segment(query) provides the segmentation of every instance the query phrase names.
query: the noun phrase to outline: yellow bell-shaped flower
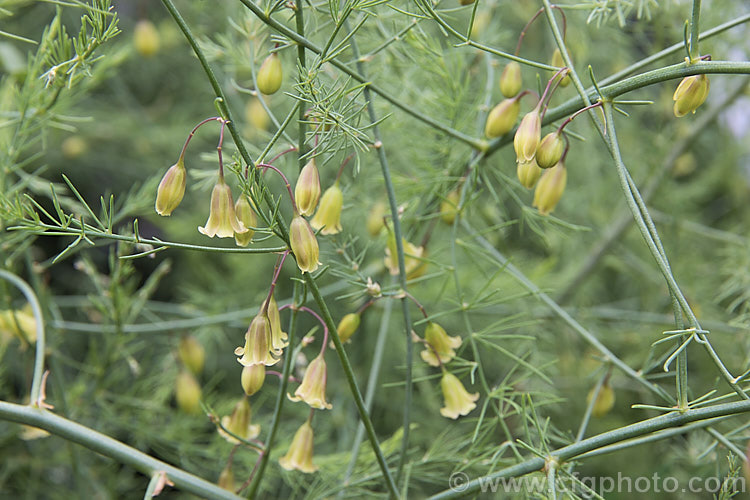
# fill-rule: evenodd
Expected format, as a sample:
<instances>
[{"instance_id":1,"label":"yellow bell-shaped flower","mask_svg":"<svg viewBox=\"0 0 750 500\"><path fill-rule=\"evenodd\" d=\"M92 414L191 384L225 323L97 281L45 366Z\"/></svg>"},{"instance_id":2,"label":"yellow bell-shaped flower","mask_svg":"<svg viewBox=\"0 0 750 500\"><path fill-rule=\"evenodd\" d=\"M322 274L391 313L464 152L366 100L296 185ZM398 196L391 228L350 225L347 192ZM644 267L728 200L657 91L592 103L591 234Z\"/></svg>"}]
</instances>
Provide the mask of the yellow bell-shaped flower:
<instances>
[{"instance_id":1,"label":"yellow bell-shaped flower","mask_svg":"<svg viewBox=\"0 0 750 500\"><path fill-rule=\"evenodd\" d=\"M263 364L267 366L271 366L280 360L274 356L280 354L272 350L271 341L271 327L268 315L262 311L252 320L245 336L245 343L244 347L237 347L234 352L239 357L238 362L244 366L250 366L258 364Z\"/></svg>"},{"instance_id":2,"label":"yellow bell-shaped flower","mask_svg":"<svg viewBox=\"0 0 750 500\"><path fill-rule=\"evenodd\" d=\"M704 103L709 92L710 84L706 74L687 76L682 80L673 94L674 106L674 113L676 117L682 117L689 113L694 113L699 106Z\"/></svg>"},{"instance_id":3,"label":"yellow bell-shaped flower","mask_svg":"<svg viewBox=\"0 0 750 500\"><path fill-rule=\"evenodd\" d=\"M425 331L425 340L427 344L424 349L420 354L423 360L430 365L436 367L442 364L447 363L455 357L455 350L461 346L463 340L458 336L448 336L445 330L439 324L429 321Z\"/></svg>"},{"instance_id":4,"label":"yellow bell-shaped flower","mask_svg":"<svg viewBox=\"0 0 750 500\"><path fill-rule=\"evenodd\" d=\"M552 212L561 198L565 188L567 179L567 170L563 162L560 162L552 168L545 170L539 181L534 194L533 206L537 208L542 215L546 215Z\"/></svg>"},{"instance_id":5,"label":"yellow bell-shaped flower","mask_svg":"<svg viewBox=\"0 0 750 500\"><path fill-rule=\"evenodd\" d=\"M296 431L293 440L287 453L279 459L279 463L285 470L298 470L305 473L312 473L317 471L318 467L313 464L313 430L308 420Z\"/></svg>"},{"instance_id":6,"label":"yellow bell-shaped flower","mask_svg":"<svg viewBox=\"0 0 750 500\"><path fill-rule=\"evenodd\" d=\"M232 237L237 233L246 233L248 230L241 221L239 221L236 215L230 187L225 182L223 176L220 176L212 191L209 217L205 226L198 228L199 232L207 236L212 237L217 236L221 238Z\"/></svg>"},{"instance_id":7,"label":"yellow bell-shaped flower","mask_svg":"<svg viewBox=\"0 0 750 500\"><path fill-rule=\"evenodd\" d=\"M301 384L297 389L294 396L287 395L291 401L303 401L313 408L322 409L331 409L332 405L326 402L325 395L327 375L327 368L323 355L318 355L308 366Z\"/></svg>"},{"instance_id":8,"label":"yellow bell-shaped flower","mask_svg":"<svg viewBox=\"0 0 750 500\"><path fill-rule=\"evenodd\" d=\"M445 407L440 409L441 415L447 418L456 419L460 416L464 416L471 412L476 406L475 401L480 397L478 393L469 394L458 378L449 372L443 370L443 375L441 381L441 387L443 394L445 403Z\"/></svg>"}]
</instances>

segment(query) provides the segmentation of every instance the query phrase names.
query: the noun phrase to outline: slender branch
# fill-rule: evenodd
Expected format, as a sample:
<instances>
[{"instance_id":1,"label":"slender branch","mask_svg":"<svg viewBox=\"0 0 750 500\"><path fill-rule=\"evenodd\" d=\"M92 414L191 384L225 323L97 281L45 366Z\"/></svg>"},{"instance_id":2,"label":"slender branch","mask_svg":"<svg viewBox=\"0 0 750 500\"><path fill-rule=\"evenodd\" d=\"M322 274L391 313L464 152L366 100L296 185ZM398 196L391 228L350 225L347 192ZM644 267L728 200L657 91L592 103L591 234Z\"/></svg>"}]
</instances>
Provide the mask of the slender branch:
<instances>
[{"instance_id":1,"label":"slender branch","mask_svg":"<svg viewBox=\"0 0 750 500\"><path fill-rule=\"evenodd\" d=\"M298 166L301 171L305 164L305 143L306 135L305 110L301 103L298 107ZM296 32L301 37L305 37L304 27L303 4L303 0L295 0L295 12ZM298 68L301 73L300 76L303 81L305 80L306 65L305 50L305 46L301 44L297 44L297 54Z\"/></svg>"},{"instance_id":2,"label":"slender branch","mask_svg":"<svg viewBox=\"0 0 750 500\"><path fill-rule=\"evenodd\" d=\"M0 279L4 279L18 288L23 294L30 305L34 316L36 329L35 358L29 404L36 407L41 407L42 385L44 369L45 344L45 334L44 319L40 304L32 288L24 281L15 275L5 270L0 269Z\"/></svg>"},{"instance_id":3,"label":"slender branch","mask_svg":"<svg viewBox=\"0 0 750 500\"><path fill-rule=\"evenodd\" d=\"M535 457L469 482L459 491L447 490L431 497L431 500L446 499L463 497L481 491L482 486L487 484L491 481L507 477L516 477L538 471L544 467L546 460L552 459L561 462L573 459L591 451L629 439L649 434L664 429L671 429L693 422L744 413L750 411L750 401L742 401L682 412L673 412L613 430L572 444L551 452L547 457ZM661 437L667 437L662 432Z\"/></svg>"},{"instance_id":4,"label":"slender branch","mask_svg":"<svg viewBox=\"0 0 750 500\"><path fill-rule=\"evenodd\" d=\"M693 60L698 59L700 55L699 43L699 25L701 4L701 0L692 0L692 10L689 29L690 29L690 58Z\"/></svg>"},{"instance_id":5,"label":"slender branch","mask_svg":"<svg viewBox=\"0 0 750 500\"><path fill-rule=\"evenodd\" d=\"M156 473L164 472L169 480L177 487L201 497L212 499L222 499L237 500L242 498L210 482L148 455L108 436L48 411L42 410L29 406L0 401L0 419L40 428L131 467L139 471L150 478Z\"/></svg>"},{"instance_id":6,"label":"slender branch","mask_svg":"<svg viewBox=\"0 0 750 500\"><path fill-rule=\"evenodd\" d=\"M361 395L351 364L339 337L337 329L326 303L321 294L318 286L310 273L306 272L302 274L310 290L315 301L320 309L322 317L328 328L348 384L366 432L382 474L386 481L386 486L391 497L400 498L397 487L390 472L387 462L380 447L375 431Z\"/></svg>"}]
</instances>

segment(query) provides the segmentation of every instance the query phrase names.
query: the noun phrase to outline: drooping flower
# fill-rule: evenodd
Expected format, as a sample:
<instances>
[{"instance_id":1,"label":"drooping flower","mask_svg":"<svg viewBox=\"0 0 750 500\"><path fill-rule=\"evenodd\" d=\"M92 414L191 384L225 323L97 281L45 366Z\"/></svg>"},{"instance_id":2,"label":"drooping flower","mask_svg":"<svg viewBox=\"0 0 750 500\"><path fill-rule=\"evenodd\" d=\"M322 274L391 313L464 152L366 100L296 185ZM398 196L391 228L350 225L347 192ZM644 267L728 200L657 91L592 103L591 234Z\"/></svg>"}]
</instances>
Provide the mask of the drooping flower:
<instances>
[{"instance_id":1,"label":"drooping flower","mask_svg":"<svg viewBox=\"0 0 750 500\"><path fill-rule=\"evenodd\" d=\"M518 164L529 163L534 159L538 145L541 139L541 117L538 106L524 116L518 128L514 137L514 146Z\"/></svg>"},{"instance_id":2,"label":"drooping flower","mask_svg":"<svg viewBox=\"0 0 750 500\"><path fill-rule=\"evenodd\" d=\"M537 208L542 215L546 215L552 212L559 201L565 189L567 178L567 170L563 162L558 162L557 165L544 171L539 181L534 194L533 206Z\"/></svg>"},{"instance_id":3,"label":"drooping flower","mask_svg":"<svg viewBox=\"0 0 750 500\"><path fill-rule=\"evenodd\" d=\"M313 273L320 264L318 260L319 256L319 246L315 235L306 219L299 215L295 215L290 224L289 231L290 245L300 271Z\"/></svg>"},{"instance_id":4,"label":"drooping flower","mask_svg":"<svg viewBox=\"0 0 750 500\"><path fill-rule=\"evenodd\" d=\"M279 463L285 470L298 470L305 473L312 473L317 471L318 467L313 464L313 430L309 421L305 421L295 434L293 440L287 453L279 459Z\"/></svg>"},{"instance_id":5,"label":"drooping flower","mask_svg":"<svg viewBox=\"0 0 750 500\"><path fill-rule=\"evenodd\" d=\"M252 228L257 226L258 223L256 214L251 203L246 195L241 194L238 199L235 205L235 213L238 219L247 229L247 231L242 233L235 233L234 237L237 245L244 247L251 243L255 231Z\"/></svg>"},{"instance_id":6,"label":"drooping flower","mask_svg":"<svg viewBox=\"0 0 750 500\"><path fill-rule=\"evenodd\" d=\"M297 389L294 396L288 394L288 398L292 401L303 401L313 408L322 409L331 409L332 405L326 402L325 397L327 374L327 367L323 356L319 355L308 365L301 384Z\"/></svg>"},{"instance_id":7,"label":"drooping flower","mask_svg":"<svg viewBox=\"0 0 750 500\"><path fill-rule=\"evenodd\" d=\"M343 203L343 193L337 181L323 193L318 210L311 222L311 226L317 230L322 228L320 233L324 235L337 234L342 230L341 221L340 223Z\"/></svg>"},{"instance_id":8,"label":"drooping flower","mask_svg":"<svg viewBox=\"0 0 750 500\"><path fill-rule=\"evenodd\" d=\"M537 165L535 160L533 158L531 161L517 164L517 176L521 184L528 189L533 188L542 173L542 169Z\"/></svg>"},{"instance_id":9,"label":"drooping flower","mask_svg":"<svg viewBox=\"0 0 750 500\"><path fill-rule=\"evenodd\" d=\"M279 309L276 301L273 295L271 295L268 306L268 315L271 326L271 348L275 351L279 352L285 348L288 344L287 340L288 338L288 334L282 330Z\"/></svg>"},{"instance_id":10,"label":"drooping flower","mask_svg":"<svg viewBox=\"0 0 750 500\"><path fill-rule=\"evenodd\" d=\"M379 200L370 208L366 224L368 233L373 237L378 236L384 227L385 204Z\"/></svg>"},{"instance_id":11,"label":"drooping flower","mask_svg":"<svg viewBox=\"0 0 750 500\"><path fill-rule=\"evenodd\" d=\"M556 131L548 134L542 139L537 148L535 157L537 165L543 169L551 168L559 162L564 152L565 147L565 143L560 132Z\"/></svg>"},{"instance_id":12,"label":"drooping flower","mask_svg":"<svg viewBox=\"0 0 750 500\"><path fill-rule=\"evenodd\" d=\"M178 355L183 364L195 375L199 375L202 371L204 365L205 355L205 350L195 337L191 336L186 336L182 338L178 347Z\"/></svg>"},{"instance_id":13,"label":"drooping flower","mask_svg":"<svg viewBox=\"0 0 750 500\"><path fill-rule=\"evenodd\" d=\"M402 238L402 242L404 253L404 262L407 280L414 279L423 275L426 270L427 263L424 259L425 255L425 251L424 247L415 245ZM399 275L399 270L397 254L396 241L392 231L387 241L384 262L391 275Z\"/></svg>"},{"instance_id":14,"label":"drooping flower","mask_svg":"<svg viewBox=\"0 0 750 500\"><path fill-rule=\"evenodd\" d=\"M207 236L212 237L217 236L221 238L228 237L232 237L237 233L246 233L248 230L241 221L239 221L236 215L230 187L225 182L223 176L220 176L212 191L209 217L205 226L198 228L199 232Z\"/></svg>"},{"instance_id":15,"label":"drooping flower","mask_svg":"<svg viewBox=\"0 0 750 500\"><path fill-rule=\"evenodd\" d=\"M708 77L704 74L684 77L673 94L674 106L674 113L676 117L682 117L689 113L694 113L699 106L704 103L709 92L710 85Z\"/></svg>"},{"instance_id":16,"label":"drooping flower","mask_svg":"<svg viewBox=\"0 0 750 500\"><path fill-rule=\"evenodd\" d=\"M253 439L259 435L260 431L260 425L251 424L251 408L247 397L243 396L234 407L231 415L222 417L221 424L224 428L233 434L245 440ZM219 434L231 443L236 444L240 442L237 438L224 431L224 429L218 428Z\"/></svg>"},{"instance_id":17,"label":"drooping flower","mask_svg":"<svg viewBox=\"0 0 750 500\"><path fill-rule=\"evenodd\" d=\"M469 394L458 378L449 372L444 370L441 382L441 387L443 394L445 403L445 407L440 409L441 415L447 418L456 419L460 416L464 416L471 412L476 406L475 402L479 397L478 393Z\"/></svg>"},{"instance_id":18,"label":"drooping flower","mask_svg":"<svg viewBox=\"0 0 750 500\"><path fill-rule=\"evenodd\" d=\"M196 378L188 371L181 371L177 377L175 385L175 397L179 408L184 412L194 414L200 411L201 388Z\"/></svg>"},{"instance_id":19,"label":"drooping flower","mask_svg":"<svg viewBox=\"0 0 750 500\"><path fill-rule=\"evenodd\" d=\"M420 354L423 360L430 365L436 367L448 362L455 357L455 350L461 346L463 340L458 336L448 336L445 330L439 324L429 321L425 331L425 342L428 344Z\"/></svg>"},{"instance_id":20,"label":"drooping flower","mask_svg":"<svg viewBox=\"0 0 750 500\"><path fill-rule=\"evenodd\" d=\"M239 357L238 362L244 366L249 366L259 364L263 364L267 366L271 366L279 361L274 355L271 344L271 326L267 313L260 311L252 321L245 335L245 343L244 347L237 347L234 352Z\"/></svg>"},{"instance_id":21,"label":"drooping flower","mask_svg":"<svg viewBox=\"0 0 750 500\"><path fill-rule=\"evenodd\" d=\"M164 216L169 216L177 208L184 196L186 184L186 171L182 157L180 157L177 163L171 166L167 171L161 180L157 190L157 195L155 205L155 209L158 214Z\"/></svg>"},{"instance_id":22,"label":"drooping flower","mask_svg":"<svg viewBox=\"0 0 750 500\"><path fill-rule=\"evenodd\" d=\"M320 198L321 192L319 174L314 157L302 168L295 186L295 200L298 210L301 215L309 216L313 214Z\"/></svg>"}]
</instances>

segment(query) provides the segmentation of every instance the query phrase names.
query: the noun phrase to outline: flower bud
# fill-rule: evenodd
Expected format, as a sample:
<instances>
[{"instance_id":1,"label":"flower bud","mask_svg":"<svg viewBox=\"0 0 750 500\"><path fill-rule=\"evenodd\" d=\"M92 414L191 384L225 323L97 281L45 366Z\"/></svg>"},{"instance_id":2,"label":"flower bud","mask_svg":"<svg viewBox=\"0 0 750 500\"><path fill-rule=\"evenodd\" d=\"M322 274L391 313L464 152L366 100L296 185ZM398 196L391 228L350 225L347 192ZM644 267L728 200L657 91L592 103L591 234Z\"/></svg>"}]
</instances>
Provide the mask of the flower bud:
<instances>
[{"instance_id":1,"label":"flower bud","mask_svg":"<svg viewBox=\"0 0 750 500\"><path fill-rule=\"evenodd\" d=\"M377 201L371 208L368 215L366 224L368 233L374 237L378 236L384 227L385 204L383 202Z\"/></svg>"},{"instance_id":2,"label":"flower bud","mask_svg":"<svg viewBox=\"0 0 750 500\"><path fill-rule=\"evenodd\" d=\"M231 468L231 464L227 464L220 474L217 483L220 488L233 492L236 491L236 486L234 482L234 476Z\"/></svg>"},{"instance_id":3,"label":"flower bud","mask_svg":"<svg viewBox=\"0 0 750 500\"><path fill-rule=\"evenodd\" d=\"M205 350L195 337L190 336L186 336L181 339L178 349L178 355L181 361L193 374L197 375L201 373L203 369L205 357Z\"/></svg>"},{"instance_id":4,"label":"flower bud","mask_svg":"<svg viewBox=\"0 0 750 500\"><path fill-rule=\"evenodd\" d=\"M332 405L326 402L325 397L327 374L327 368L323 355L318 355L308 366L306 370L301 384L297 389L294 396L287 394L288 398L292 401L303 401L313 408L321 409L331 409Z\"/></svg>"},{"instance_id":5,"label":"flower bud","mask_svg":"<svg viewBox=\"0 0 750 500\"><path fill-rule=\"evenodd\" d=\"M480 397L478 393L469 394L458 378L449 372L443 370L443 375L441 381L441 387L445 403L445 407L440 409L441 415L447 418L456 419L460 416L466 415L476 407L475 401Z\"/></svg>"},{"instance_id":6,"label":"flower bud","mask_svg":"<svg viewBox=\"0 0 750 500\"><path fill-rule=\"evenodd\" d=\"M269 95L273 94L278 91L281 86L283 78L282 65L278 54L274 52L265 59L258 71L256 81L258 90L264 94Z\"/></svg>"},{"instance_id":7,"label":"flower bud","mask_svg":"<svg viewBox=\"0 0 750 500\"><path fill-rule=\"evenodd\" d=\"M36 342L37 334L36 325L36 320L29 305L21 309L12 309L0 311L0 338L7 337L16 337L23 343L32 344Z\"/></svg>"},{"instance_id":8,"label":"flower bud","mask_svg":"<svg viewBox=\"0 0 750 500\"><path fill-rule=\"evenodd\" d=\"M241 384L246 395L250 396L258 392L262 387L264 383L266 372L265 364L254 364L256 365L244 366L241 375Z\"/></svg>"},{"instance_id":9,"label":"flower bud","mask_svg":"<svg viewBox=\"0 0 750 500\"><path fill-rule=\"evenodd\" d=\"M552 167L560 161L565 148L565 144L560 132L555 131L548 134L542 139L537 148L535 157L537 164L540 168L545 169Z\"/></svg>"},{"instance_id":10,"label":"flower bud","mask_svg":"<svg viewBox=\"0 0 750 500\"><path fill-rule=\"evenodd\" d=\"M425 339L426 345L424 350L420 354L423 360L430 365L436 367L441 365L447 363L455 357L455 349L459 348L463 342L459 336L449 337L446 332L439 324L429 321L425 331Z\"/></svg>"},{"instance_id":11,"label":"flower bud","mask_svg":"<svg viewBox=\"0 0 750 500\"><path fill-rule=\"evenodd\" d=\"M186 184L186 171L182 157L180 157L177 163L170 167L161 180L157 191L157 195L155 205L155 209L158 214L164 216L169 216L172 212L179 204L184 196Z\"/></svg>"},{"instance_id":12,"label":"flower bud","mask_svg":"<svg viewBox=\"0 0 750 500\"><path fill-rule=\"evenodd\" d=\"M550 65L558 68L562 68L566 66L559 48L556 48L554 52L551 60ZM570 78L567 73L560 81L560 87L567 87L570 83Z\"/></svg>"},{"instance_id":13,"label":"flower bud","mask_svg":"<svg viewBox=\"0 0 750 500\"><path fill-rule=\"evenodd\" d=\"M559 201L565 189L567 178L567 170L561 161L556 166L544 171L534 193L533 206L537 208L542 215L546 215L552 212Z\"/></svg>"},{"instance_id":14,"label":"flower bud","mask_svg":"<svg viewBox=\"0 0 750 500\"><path fill-rule=\"evenodd\" d=\"M538 106L523 117L514 137L514 147L517 157L517 163L527 163L534 159L541 137L541 119Z\"/></svg>"},{"instance_id":15,"label":"flower bud","mask_svg":"<svg viewBox=\"0 0 750 500\"><path fill-rule=\"evenodd\" d=\"M298 470L305 473L312 473L317 471L318 467L313 464L313 430L309 421L306 421L296 432L287 454L279 459L279 463L285 470Z\"/></svg>"},{"instance_id":16,"label":"flower bud","mask_svg":"<svg viewBox=\"0 0 750 500\"><path fill-rule=\"evenodd\" d=\"M236 215L230 187L225 182L223 176L220 176L212 192L209 217L204 227L199 227L198 230L203 234L210 237L217 236L221 238L234 236L235 233L243 233L249 230L239 221Z\"/></svg>"},{"instance_id":17,"label":"flower bud","mask_svg":"<svg viewBox=\"0 0 750 500\"><path fill-rule=\"evenodd\" d=\"M440 218L445 224L452 225L455 220L458 210L458 206L460 202L460 194L457 188L447 194L440 204Z\"/></svg>"},{"instance_id":18,"label":"flower bud","mask_svg":"<svg viewBox=\"0 0 750 500\"><path fill-rule=\"evenodd\" d=\"M271 341L271 328L269 318L267 314L262 311L254 317L245 335L245 343L244 347L237 347L234 352L239 357L238 362L244 366L250 366L258 364L263 364L269 366L275 364L279 360L273 356L279 354L272 350Z\"/></svg>"},{"instance_id":19,"label":"flower bud","mask_svg":"<svg viewBox=\"0 0 750 500\"><path fill-rule=\"evenodd\" d=\"M295 201L300 214L308 216L313 214L320 198L321 189L318 171L314 157L304 166L299 175L295 188Z\"/></svg>"},{"instance_id":20,"label":"flower bud","mask_svg":"<svg viewBox=\"0 0 750 500\"><path fill-rule=\"evenodd\" d=\"M188 371L181 371L177 377L175 385L175 395L178 406L183 412L194 414L200 412L200 407L201 389L199 384L195 377Z\"/></svg>"},{"instance_id":21,"label":"flower bud","mask_svg":"<svg viewBox=\"0 0 750 500\"><path fill-rule=\"evenodd\" d=\"M290 245L300 271L313 273L321 263L318 262L319 254L319 249L316 237L307 221L301 215L295 215L290 224L289 231Z\"/></svg>"},{"instance_id":22,"label":"flower bud","mask_svg":"<svg viewBox=\"0 0 750 500\"><path fill-rule=\"evenodd\" d=\"M604 383L601 387L592 408L592 415L597 418L605 416L613 408L615 401L615 395L613 390L609 383ZM589 393L587 397L587 402L590 403L594 396L595 388L593 388Z\"/></svg>"},{"instance_id":23,"label":"flower bud","mask_svg":"<svg viewBox=\"0 0 750 500\"><path fill-rule=\"evenodd\" d=\"M511 131L517 120L520 110L520 102L516 99L505 99L493 108L488 115L485 127L485 135L489 138L501 137Z\"/></svg>"},{"instance_id":24,"label":"flower bud","mask_svg":"<svg viewBox=\"0 0 750 500\"><path fill-rule=\"evenodd\" d=\"M323 193L318 210L311 222L311 226L317 230L322 228L321 234L326 235L339 233L342 229L340 221L343 203L343 194L337 181Z\"/></svg>"},{"instance_id":25,"label":"flower bud","mask_svg":"<svg viewBox=\"0 0 750 500\"><path fill-rule=\"evenodd\" d=\"M226 430L239 437L245 440L253 439L259 435L260 431L260 425L255 425L251 424L251 408L247 397L243 396L236 404L231 415L222 417L221 424ZM232 444L238 444L241 442L236 438L223 430L225 429L218 428L219 434Z\"/></svg>"},{"instance_id":26,"label":"flower bud","mask_svg":"<svg viewBox=\"0 0 750 500\"><path fill-rule=\"evenodd\" d=\"M710 85L707 75L702 74L685 77L680 83L675 91L673 96L674 104L674 113L676 117L681 117L691 112L694 113L697 108L706 101Z\"/></svg>"},{"instance_id":27,"label":"flower bud","mask_svg":"<svg viewBox=\"0 0 750 500\"><path fill-rule=\"evenodd\" d=\"M253 98L247 102L245 110L245 118L254 129L259 130L266 130L270 122L270 118L259 98Z\"/></svg>"},{"instance_id":28,"label":"flower bud","mask_svg":"<svg viewBox=\"0 0 750 500\"><path fill-rule=\"evenodd\" d=\"M150 21L145 19L137 22L134 29L134 45L137 52L144 57L151 57L157 53L160 47L160 37L155 25Z\"/></svg>"},{"instance_id":29,"label":"flower bud","mask_svg":"<svg viewBox=\"0 0 750 500\"><path fill-rule=\"evenodd\" d=\"M237 219L240 221L247 230L246 232L234 234L236 245L244 247L250 244L252 240L255 231L252 228L257 226L257 216L248 197L244 194L240 194L234 208Z\"/></svg>"},{"instance_id":30,"label":"flower bud","mask_svg":"<svg viewBox=\"0 0 750 500\"><path fill-rule=\"evenodd\" d=\"M285 341L288 339L288 334L282 330L279 309L276 301L273 295L271 295L268 306L268 315L271 327L271 348L276 351L280 352L289 344Z\"/></svg>"},{"instance_id":31,"label":"flower bud","mask_svg":"<svg viewBox=\"0 0 750 500\"><path fill-rule=\"evenodd\" d=\"M528 189L533 188L542 173L542 169L537 165L535 160L533 158L531 161L524 163L517 163L517 176L522 185Z\"/></svg>"},{"instance_id":32,"label":"flower bud","mask_svg":"<svg viewBox=\"0 0 750 500\"><path fill-rule=\"evenodd\" d=\"M337 331L341 342L343 343L348 341L356 331L360 325L361 317L359 313L349 313L342 318L337 327Z\"/></svg>"},{"instance_id":33,"label":"flower bud","mask_svg":"<svg viewBox=\"0 0 750 500\"><path fill-rule=\"evenodd\" d=\"M504 68L499 81L500 89L503 95L507 98L511 98L517 95L521 89L522 85L521 67L519 63L515 61L511 61Z\"/></svg>"}]
</instances>

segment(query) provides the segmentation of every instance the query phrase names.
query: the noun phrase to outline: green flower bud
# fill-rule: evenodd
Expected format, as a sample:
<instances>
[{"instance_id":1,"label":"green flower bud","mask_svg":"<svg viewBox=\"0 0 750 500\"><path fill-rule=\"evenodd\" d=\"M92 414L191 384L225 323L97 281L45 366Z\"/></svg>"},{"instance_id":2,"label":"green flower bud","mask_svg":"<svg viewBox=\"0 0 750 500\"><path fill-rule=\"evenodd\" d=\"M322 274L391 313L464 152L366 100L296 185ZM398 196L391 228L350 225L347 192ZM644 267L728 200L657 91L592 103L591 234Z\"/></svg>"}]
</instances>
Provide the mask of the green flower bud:
<instances>
[{"instance_id":1,"label":"green flower bud","mask_svg":"<svg viewBox=\"0 0 750 500\"><path fill-rule=\"evenodd\" d=\"M565 189L567 178L567 170L563 162L559 162L557 165L544 171L535 190L533 206L537 208L542 215L546 215L552 212L559 201Z\"/></svg>"},{"instance_id":2,"label":"green flower bud","mask_svg":"<svg viewBox=\"0 0 750 500\"><path fill-rule=\"evenodd\" d=\"M308 216L313 214L320 198L321 189L318 171L314 157L304 166L299 175L295 188L295 201L300 214Z\"/></svg>"},{"instance_id":3,"label":"green flower bud","mask_svg":"<svg viewBox=\"0 0 750 500\"><path fill-rule=\"evenodd\" d=\"M521 67L519 63L515 61L512 61L506 65L501 75L499 83L502 94L507 98L511 98L517 95L521 89L522 85Z\"/></svg>"},{"instance_id":4,"label":"green flower bud","mask_svg":"<svg viewBox=\"0 0 750 500\"><path fill-rule=\"evenodd\" d=\"M151 57L158 52L160 45L160 37L156 28L152 22L144 19L137 22L134 29L134 45L137 52L144 57Z\"/></svg>"},{"instance_id":5,"label":"green flower bud","mask_svg":"<svg viewBox=\"0 0 750 500\"><path fill-rule=\"evenodd\" d=\"M493 138L502 136L508 133L512 129L516 122L520 111L520 102L516 99L506 99L501 102L492 109L488 115L485 127L485 135L489 138Z\"/></svg>"},{"instance_id":6,"label":"green flower bud","mask_svg":"<svg viewBox=\"0 0 750 500\"><path fill-rule=\"evenodd\" d=\"M244 224L238 220L236 215L230 187L225 182L223 176L220 176L212 192L209 217L205 226L198 228L199 232L207 236L212 237L217 236L221 238L228 237L233 237L235 233L244 233L248 231Z\"/></svg>"},{"instance_id":7,"label":"green flower bud","mask_svg":"<svg viewBox=\"0 0 750 500\"><path fill-rule=\"evenodd\" d=\"M251 243L255 231L250 228L257 226L257 217L251 203L246 195L241 194L238 199L235 205L235 213L237 218L247 229L247 231L242 233L235 233L234 237L237 245L244 247Z\"/></svg>"},{"instance_id":8,"label":"green flower bud","mask_svg":"<svg viewBox=\"0 0 750 500\"><path fill-rule=\"evenodd\" d=\"M349 313L342 318L337 327L337 332L342 343L347 342L357 330L360 324L361 318L360 313Z\"/></svg>"},{"instance_id":9,"label":"green flower bud","mask_svg":"<svg viewBox=\"0 0 750 500\"><path fill-rule=\"evenodd\" d=\"M451 225L454 223L460 201L460 194L457 188L447 194L440 204L440 216L442 221L446 224Z\"/></svg>"},{"instance_id":10,"label":"green flower bud","mask_svg":"<svg viewBox=\"0 0 750 500\"><path fill-rule=\"evenodd\" d=\"M193 374L197 375L201 373L203 369L205 357L205 350L195 337L190 336L186 336L181 339L178 349L178 355L181 361Z\"/></svg>"},{"instance_id":11,"label":"green flower bud","mask_svg":"<svg viewBox=\"0 0 750 500\"><path fill-rule=\"evenodd\" d=\"M550 65L558 68L562 68L566 66L560 51L557 47L554 52L551 60ZM560 87L567 87L570 83L570 77L566 74L560 81Z\"/></svg>"},{"instance_id":12,"label":"green flower bud","mask_svg":"<svg viewBox=\"0 0 750 500\"><path fill-rule=\"evenodd\" d=\"M184 412L194 414L200 412L200 407L201 389L199 384L195 377L188 371L181 371L177 376L175 388L175 395L178 406Z\"/></svg>"},{"instance_id":13,"label":"green flower bud","mask_svg":"<svg viewBox=\"0 0 750 500\"><path fill-rule=\"evenodd\" d=\"M319 254L319 246L315 235L312 230L309 223L301 215L295 215L290 223L289 232L290 243L291 249L294 254L297 264L301 271L313 273L321 263L318 262Z\"/></svg>"},{"instance_id":14,"label":"green flower bud","mask_svg":"<svg viewBox=\"0 0 750 500\"><path fill-rule=\"evenodd\" d=\"M155 207L156 212L160 215L165 216L169 216L177 207L184 196L186 184L186 171L182 157L181 157L176 164L170 167L160 182L157 192Z\"/></svg>"},{"instance_id":15,"label":"green flower bud","mask_svg":"<svg viewBox=\"0 0 750 500\"><path fill-rule=\"evenodd\" d=\"M527 163L534 159L541 137L541 119L538 106L523 117L514 137L514 147L517 157L517 163Z\"/></svg>"},{"instance_id":16,"label":"green flower bud","mask_svg":"<svg viewBox=\"0 0 750 500\"><path fill-rule=\"evenodd\" d=\"M282 64L277 53L274 52L267 57L259 68L256 80L258 90L264 94L269 95L273 94L278 91L281 86L283 78Z\"/></svg>"},{"instance_id":17,"label":"green flower bud","mask_svg":"<svg viewBox=\"0 0 750 500\"><path fill-rule=\"evenodd\" d=\"M530 160L532 161L517 164L517 176L522 185L528 189L533 188L542 173L542 169L537 165L535 159Z\"/></svg>"},{"instance_id":18,"label":"green flower bud","mask_svg":"<svg viewBox=\"0 0 750 500\"><path fill-rule=\"evenodd\" d=\"M245 393L249 396L253 395L261 389L264 383L266 372L265 364L254 364L256 365L244 366L241 375L241 384Z\"/></svg>"},{"instance_id":19,"label":"green flower bud","mask_svg":"<svg viewBox=\"0 0 750 500\"><path fill-rule=\"evenodd\" d=\"M536 151L536 162L539 167L545 169L552 167L560 161L565 148L564 140L559 132L553 132L546 135L541 141Z\"/></svg>"},{"instance_id":20,"label":"green flower bud","mask_svg":"<svg viewBox=\"0 0 750 500\"><path fill-rule=\"evenodd\" d=\"M592 415L597 418L605 416L614 407L615 399L615 395L611 386L607 382L601 386L592 409ZM595 388L593 388L587 396L587 402L590 403L594 395Z\"/></svg>"},{"instance_id":21,"label":"green flower bud","mask_svg":"<svg viewBox=\"0 0 750 500\"><path fill-rule=\"evenodd\" d=\"M321 234L326 235L339 233L342 229L340 220L342 211L343 201L343 193L339 186L338 181L324 192L317 212L311 221L311 226L317 230L322 228Z\"/></svg>"},{"instance_id":22,"label":"green flower bud","mask_svg":"<svg viewBox=\"0 0 750 500\"><path fill-rule=\"evenodd\" d=\"M710 86L707 75L702 74L685 77L680 83L675 91L673 96L674 104L674 113L676 117L681 117L691 112L694 113L697 108L706 101Z\"/></svg>"}]
</instances>

